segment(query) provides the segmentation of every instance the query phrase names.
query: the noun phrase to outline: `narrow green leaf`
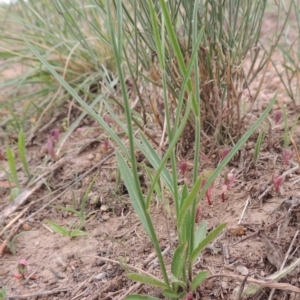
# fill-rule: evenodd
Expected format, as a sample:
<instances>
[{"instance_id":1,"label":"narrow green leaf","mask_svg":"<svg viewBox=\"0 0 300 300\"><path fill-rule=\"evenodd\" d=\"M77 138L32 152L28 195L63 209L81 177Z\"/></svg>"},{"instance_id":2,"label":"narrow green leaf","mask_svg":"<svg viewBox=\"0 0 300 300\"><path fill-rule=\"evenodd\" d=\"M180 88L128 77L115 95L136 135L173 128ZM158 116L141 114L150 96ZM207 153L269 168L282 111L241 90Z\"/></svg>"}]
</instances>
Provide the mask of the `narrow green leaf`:
<instances>
[{"instance_id":1,"label":"narrow green leaf","mask_svg":"<svg viewBox=\"0 0 300 300\"><path fill-rule=\"evenodd\" d=\"M145 275L141 275L137 273L131 273L127 274L127 277L132 280L138 282L153 286L154 286L165 289L169 289L168 285L162 281L153 277L150 277Z\"/></svg>"},{"instance_id":2,"label":"narrow green leaf","mask_svg":"<svg viewBox=\"0 0 300 300\"><path fill-rule=\"evenodd\" d=\"M191 284L191 290L194 291L195 291L202 282L208 277L209 273L208 271L202 271L196 275Z\"/></svg>"},{"instance_id":3,"label":"narrow green leaf","mask_svg":"<svg viewBox=\"0 0 300 300\"><path fill-rule=\"evenodd\" d=\"M192 250L195 250L198 245L203 241L206 236L207 232L207 222L206 220L202 222L197 229L194 234L194 249Z\"/></svg>"},{"instance_id":4,"label":"narrow green leaf","mask_svg":"<svg viewBox=\"0 0 300 300\"><path fill-rule=\"evenodd\" d=\"M203 198L207 190L211 185L219 174L220 174L223 169L229 162L237 152L245 143L250 137L253 133L260 125L267 116L275 102L277 98L277 93L275 93L275 94L264 111L260 116L259 118L242 137L236 144L232 149L229 154L225 157L209 178L204 186L201 190L199 195L199 199Z\"/></svg>"},{"instance_id":5,"label":"narrow green leaf","mask_svg":"<svg viewBox=\"0 0 300 300\"><path fill-rule=\"evenodd\" d=\"M159 156L155 150L151 145L144 135L142 133L140 134L142 142L140 148L143 153L147 158L156 171L160 164L162 159ZM166 167L163 167L161 174L162 177L165 183L172 194L173 196L174 192L174 186L172 178L170 174L170 173Z\"/></svg>"},{"instance_id":6,"label":"narrow green leaf","mask_svg":"<svg viewBox=\"0 0 300 300\"><path fill-rule=\"evenodd\" d=\"M183 200L183 202L182 206L180 210L178 222L179 226L180 227L188 211L191 207L194 202L201 187L202 181L202 177L199 177L192 189L187 198Z\"/></svg>"},{"instance_id":7,"label":"narrow green leaf","mask_svg":"<svg viewBox=\"0 0 300 300\"><path fill-rule=\"evenodd\" d=\"M179 294L171 290L167 289L165 290L163 290L163 295L166 297L173 299L177 299L179 298Z\"/></svg>"},{"instance_id":8,"label":"narrow green leaf","mask_svg":"<svg viewBox=\"0 0 300 300\"><path fill-rule=\"evenodd\" d=\"M152 241L152 233L149 226L146 215L146 211L145 204L142 199L139 198L139 194L136 188L131 170L130 170L123 157L117 152L117 154L116 152L119 169L122 177L124 181L124 183L127 189L133 206L143 225L146 232L151 239Z\"/></svg>"},{"instance_id":9,"label":"narrow green leaf","mask_svg":"<svg viewBox=\"0 0 300 300\"><path fill-rule=\"evenodd\" d=\"M188 242L187 241L182 244L183 245L178 246L174 253L172 260L171 269L172 274L177 278L180 279L182 274L183 269L186 261L187 250L188 246Z\"/></svg>"},{"instance_id":10,"label":"narrow green leaf","mask_svg":"<svg viewBox=\"0 0 300 300\"><path fill-rule=\"evenodd\" d=\"M203 249L216 238L225 227L226 227L227 223L224 223L220 225L211 232L208 235L196 248L193 252L192 254L191 261L194 262L197 258Z\"/></svg>"},{"instance_id":11,"label":"narrow green leaf","mask_svg":"<svg viewBox=\"0 0 300 300\"><path fill-rule=\"evenodd\" d=\"M83 231L79 229L73 229L75 230L71 230L70 234L69 234L72 239L72 237L83 236L88 235L88 233Z\"/></svg>"},{"instance_id":12,"label":"narrow green leaf","mask_svg":"<svg viewBox=\"0 0 300 300\"><path fill-rule=\"evenodd\" d=\"M88 195L90 192L93 186L96 179L96 177L95 175L93 179L90 183L84 194L84 195L81 201L80 210L80 218L83 223L85 216L85 208L88 197Z\"/></svg>"},{"instance_id":13,"label":"narrow green leaf","mask_svg":"<svg viewBox=\"0 0 300 300\"><path fill-rule=\"evenodd\" d=\"M11 179L12 179L16 186L17 187L20 189L20 186L17 174L16 166L15 162L15 158L13 152L7 143L6 148L6 154L9 166Z\"/></svg>"},{"instance_id":14,"label":"narrow green leaf","mask_svg":"<svg viewBox=\"0 0 300 300\"><path fill-rule=\"evenodd\" d=\"M59 225L54 222L47 220L46 222L48 223L51 229L57 233L62 235L65 236L69 236L69 231L64 227Z\"/></svg>"},{"instance_id":15,"label":"narrow green leaf","mask_svg":"<svg viewBox=\"0 0 300 300\"><path fill-rule=\"evenodd\" d=\"M180 208L182 208L182 204L184 203L183 199L184 201L188 196L188 189L186 184L184 184L182 191L180 204Z\"/></svg>"},{"instance_id":16,"label":"narrow green leaf","mask_svg":"<svg viewBox=\"0 0 300 300\"><path fill-rule=\"evenodd\" d=\"M25 135L23 129L21 129L19 133L18 142L18 146L20 158L24 168L26 174L28 178L29 180L31 176L32 175L30 175L28 163L26 157L26 150Z\"/></svg>"},{"instance_id":17,"label":"narrow green leaf","mask_svg":"<svg viewBox=\"0 0 300 300\"><path fill-rule=\"evenodd\" d=\"M125 300L162 300L159 298L148 296L140 295L136 294L136 295L134 294L132 295L130 295L125 298Z\"/></svg>"}]
</instances>

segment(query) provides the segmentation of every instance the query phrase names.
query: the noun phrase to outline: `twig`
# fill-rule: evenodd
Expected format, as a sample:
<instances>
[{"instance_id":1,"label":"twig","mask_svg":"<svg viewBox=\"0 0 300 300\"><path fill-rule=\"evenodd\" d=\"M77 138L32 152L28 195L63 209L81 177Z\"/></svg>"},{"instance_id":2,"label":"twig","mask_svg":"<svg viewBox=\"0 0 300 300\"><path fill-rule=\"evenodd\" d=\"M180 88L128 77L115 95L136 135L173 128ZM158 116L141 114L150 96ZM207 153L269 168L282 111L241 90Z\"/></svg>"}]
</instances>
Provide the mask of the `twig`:
<instances>
[{"instance_id":1,"label":"twig","mask_svg":"<svg viewBox=\"0 0 300 300\"><path fill-rule=\"evenodd\" d=\"M295 241L299 233L299 230L297 230L291 243L289 247L288 251L287 251L281 266L280 269L281 270L283 269L285 265L289 255L291 251Z\"/></svg>"},{"instance_id":2,"label":"twig","mask_svg":"<svg viewBox=\"0 0 300 300\"><path fill-rule=\"evenodd\" d=\"M7 296L7 298L8 300L19 299L25 299L33 297L37 297L49 295L55 294L63 292L67 292L70 290L68 289L60 289L58 290L46 291L34 293L32 294L21 295L17 295Z\"/></svg>"},{"instance_id":3,"label":"twig","mask_svg":"<svg viewBox=\"0 0 300 300\"><path fill-rule=\"evenodd\" d=\"M291 243L288 250L285 255L285 256L280 268L280 270L281 272L284 267L289 256L289 254L291 251L294 244L295 240L299 233L299 230L297 230ZM268 300L272 300L273 299L273 295L276 289L274 288L273 288L270 293L268 299Z\"/></svg>"},{"instance_id":4,"label":"twig","mask_svg":"<svg viewBox=\"0 0 300 300\"><path fill-rule=\"evenodd\" d=\"M247 274L243 280L240 286L237 294L235 300L240 300L242 296L244 288L248 278L249 274Z\"/></svg>"},{"instance_id":5,"label":"twig","mask_svg":"<svg viewBox=\"0 0 300 300\"><path fill-rule=\"evenodd\" d=\"M251 196L249 196L246 201L245 205L240 218L238 222L238 224L239 226L242 220L246 210L249 204L251 198L249 197Z\"/></svg>"},{"instance_id":6,"label":"twig","mask_svg":"<svg viewBox=\"0 0 300 300\"><path fill-rule=\"evenodd\" d=\"M268 279L270 280L259 280L248 276L247 281L248 282L260 285L264 287L280 289L281 290L285 290L292 291L298 293L300 293L300 289L287 283L279 283L275 281ZM240 281L242 281L246 278L244 276L232 274L214 274L216 275L209 276L206 280L218 277L228 277L233 278Z\"/></svg>"},{"instance_id":7,"label":"twig","mask_svg":"<svg viewBox=\"0 0 300 300\"><path fill-rule=\"evenodd\" d=\"M0 236L8 229L17 221L22 217L22 214L23 216L28 209L32 206L34 202L31 202L28 206L23 209L19 214L4 227L0 233Z\"/></svg>"}]
</instances>

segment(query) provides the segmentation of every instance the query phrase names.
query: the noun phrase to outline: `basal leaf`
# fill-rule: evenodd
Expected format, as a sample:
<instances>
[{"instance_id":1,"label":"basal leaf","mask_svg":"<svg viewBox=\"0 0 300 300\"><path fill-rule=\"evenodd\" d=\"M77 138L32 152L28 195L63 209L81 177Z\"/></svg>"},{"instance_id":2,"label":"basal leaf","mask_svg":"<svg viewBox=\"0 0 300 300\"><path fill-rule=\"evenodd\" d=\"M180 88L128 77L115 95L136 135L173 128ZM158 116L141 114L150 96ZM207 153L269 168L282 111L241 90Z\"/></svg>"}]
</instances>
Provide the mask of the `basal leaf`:
<instances>
[{"instance_id":1,"label":"basal leaf","mask_svg":"<svg viewBox=\"0 0 300 300\"><path fill-rule=\"evenodd\" d=\"M202 222L197 229L194 234L194 251L197 246L198 246L201 241L203 241L206 236L207 232L207 222L206 220Z\"/></svg>"},{"instance_id":2,"label":"basal leaf","mask_svg":"<svg viewBox=\"0 0 300 300\"><path fill-rule=\"evenodd\" d=\"M226 227L227 223L224 223L220 225L211 232L208 235L205 239L201 242L200 243L193 252L191 258L193 262L195 261L203 249L216 238L225 227Z\"/></svg>"},{"instance_id":3,"label":"basal leaf","mask_svg":"<svg viewBox=\"0 0 300 300\"><path fill-rule=\"evenodd\" d=\"M165 289L169 289L169 287L167 284L160 280L153 277L150 277L145 275L141 275L137 273L130 273L126 275L128 276L127 277L132 280L135 281L149 285L154 286Z\"/></svg>"},{"instance_id":4,"label":"basal leaf","mask_svg":"<svg viewBox=\"0 0 300 300\"><path fill-rule=\"evenodd\" d=\"M191 284L191 290L194 291L195 291L200 284L208 277L209 273L208 271L202 271L196 275Z\"/></svg>"}]
</instances>

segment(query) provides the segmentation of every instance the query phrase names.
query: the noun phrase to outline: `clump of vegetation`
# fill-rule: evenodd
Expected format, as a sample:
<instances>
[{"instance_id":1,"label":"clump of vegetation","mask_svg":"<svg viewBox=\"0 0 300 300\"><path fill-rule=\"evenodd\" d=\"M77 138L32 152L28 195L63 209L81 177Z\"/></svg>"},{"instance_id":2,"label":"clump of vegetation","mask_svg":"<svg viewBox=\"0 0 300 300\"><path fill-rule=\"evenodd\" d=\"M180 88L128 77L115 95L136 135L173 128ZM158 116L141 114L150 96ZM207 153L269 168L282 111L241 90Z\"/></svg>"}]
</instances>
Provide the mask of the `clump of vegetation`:
<instances>
[{"instance_id":1,"label":"clump of vegetation","mask_svg":"<svg viewBox=\"0 0 300 300\"><path fill-rule=\"evenodd\" d=\"M143 1L127 0L88 1L83 5L81 1L57 0L44 7L44 0L38 2L30 1L12 5L13 14L9 21L20 21L24 29L22 40L4 30L7 42L16 41L21 52L8 51L8 63L23 62L30 56L29 71L23 77L22 86L37 81L41 88L14 101L25 101L25 97L31 96L28 111L34 110L39 116L34 125L37 129L42 118L48 111L70 101L70 106L77 102L84 111L73 125L68 124L66 129L71 131L87 113L106 131L109 138L103 142L103 151L107 153L110 141L117 146L116 154L119 170L130 197L132 205L156 251L161 273L158 277L149 274L127 273L128 278L146 284L161 288L163 296L175 299L189 299L210 273L205 270L196 272L194 265L204 249L215 240L225 227L225 223L219 224L208 233L206 220L200 223L202 198L206 195L208 204L212 205L212 185L226 166L267 117L276 99L276 93L252 126L246 123L247 115L251 111L261 86L253 94L249 85L255 77L270 61L276 42L261 57L257 47L267 1L179 1L151 0ZM154 191L162 204L166 201L166 193L171 196L174 207L178 243L173 248L170 269L163 257L155 225L151 215L151 207ZM58 208L77 215L81 224L76 228L70 228L48 221L49 226L59 234L71 237L87 234L82 229L88 216L85 211L88 192L86 192L79 210L71 208ZM219 150L218 166L204 173L199 156L203 133L210 138L211 144ZM147 179L150 183L146 192L142 191L136 155L138 149L147 160ZM60 132L53 128L46 143L49 156L55 159L54 145L58 142ZM147 131L147 117L156 120L155 128L161 128L161 141L157 142ZM222 202L235 180L234 172L228 172L225 176L221 192ZM185 158L179 160L177 148L179 142L184 147L183 156L192 148L193 163L190 171ZM257 162L264 136L260 132L253 162ZM284 177L275 175L273 179L274 189L278 192ZM192 178L190 182L178 185L178 176L185 176L189 171ZM13 118L15 127L24 125L25 119ZM247 56L251 59L250 69L244 69L243 62ZM283 155L285 163L289 163L291 155L287 150ZM46 94L48 98L43 103L37 104L37 99ZM107 123L107 114L116 125L114 129ZM119 132L119 129L128 138L128 146ZM30 177L29 169L21 156L26 173ZM28 26L33 13L36 24ZM130 97L133 89L136 93L134 104ZM279 123L282 115L274 116L275 123ZM12 110L13 104L8 102L8 109ZM32 10L21 10L28 5ZM7 83L13 85L19 78ZM117 70L117 74L111 74L110 70ZM249 99L244 99L245 89ZM139 84L145 89L142 94ZM134 295L127 299L136 299Z\"/></svg>"}]
</instances>

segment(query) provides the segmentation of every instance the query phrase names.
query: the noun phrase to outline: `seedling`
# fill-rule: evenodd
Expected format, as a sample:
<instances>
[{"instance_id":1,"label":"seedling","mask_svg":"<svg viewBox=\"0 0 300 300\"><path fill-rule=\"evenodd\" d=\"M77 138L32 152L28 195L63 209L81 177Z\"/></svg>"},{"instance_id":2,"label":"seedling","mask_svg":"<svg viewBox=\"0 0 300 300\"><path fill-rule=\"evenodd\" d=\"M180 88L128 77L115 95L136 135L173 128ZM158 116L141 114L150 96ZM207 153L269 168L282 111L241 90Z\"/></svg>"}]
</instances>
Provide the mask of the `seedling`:
<instances>
[{"instance_id":1,"label":"seedling","mask_svg":"<svg viewBox=\"0 0 300 300\"><path fill-rule=\"evenodd\" d=\"M59 225L56 223L48 220L45 222L47 222L52 230L57 233L61 235L70 237L71 240L74 237L87 235L89 234L83 231L78 228L74 229L68 229L67 227Z\"/></svg>"},{"instance_id":2,"label":"seedling","mask_svg":"<svg viewBox=\"0 0 300 300\"><path fill-rule=\"evenodd\" d=\"M284 180L284 178L283 177L278 175L279 174L275 174L273 178L273 183L275 191L277 194L279 191L279 189L282 184Z\"/></svg>"},{"instance_id":3,"label":"seedling","mask_svg":"<svg viewBox=\"0 0 300 300\"><path fill-rule=\"evenodd\" d=\"M283 150L283 157L284 163L285 165L289 165L291 158L292 160L293 154L293 150L287 148Z\"/></svg>"},{"instance_id":4,"label":"seedling","mask_svg":"<svg viewBox=\"0 0 300 300\"><path fill-rule=\"evenodd\" d=\"M16 165L15 158L13 152L7 143L6 148L6 153L7 159L9 166L9 172L10 173L6 172L8 176L9 180L12 180L14 184L14 187L11 187L10 193L10 197L9 197L11 201L18 197L21 192L20 184L18 179ZM12 186L11 182L10 185Z\"/></svg>"},{"instance_id":5,"label":"seedling","mask_svg":"<svg viewBox=\"0 0 300 300\"><path fill-rule=\"evenodd\" d=\"M274 120L276 126L280 121L281 121L282 117L283 114L281 110L279 110L275 112L274 115Z\"/></svg>"},{"instance_id":6,"label":"seedling","mask_svg":"<svg viewBox=\"0 0 300 300\"><path fill-rule=\"evenodd\" d=\"M54 138L52 139L56 142L58 142L60 134L60 132L58 128L53 128L55 129L50 130L50 134L51 138Z\"/></svg>"},{"instance_id":7,"label":"seedling","mask_svg":"<svg viewBox=\"0 0 300 300\"><path fill-rule=\"evenodd\" d=\"M29 181L31 177L28 164L26 157L26 145L24 132L21 128L18 139L18 148L21 161L23 165L23 167L28 178Z\"/></svg>"},{"instance_id":8,"label":"seedling","mask_svg":"<svg viewBox=\"0 0 300 300\"><path fill-rule=\"evenodd\" d=\"M209 170L211 171L206 171L201 174L200 176L202 179L202 186L203 188L206 183L208 179L213 172L213 171ZM207 190L205 193L207 200L209 205L212 205L211 197L212 193L213 183Z\"/></svg>"},{"instance_id":9,"label":"seedling","mask_svg":"<svg viewBox=\"0 0 300 300\"><path fill-rule=\"evenodd\" d=\"M228 155L231 149L229 148L223 148L219 150L219 156L221 161Z\"/></svg>"},{"instance_id":10,"label":"seedling","mask_svg":"<svg viewBox=\"0 0 300 300\"><path fill-rule=\"evenodd\" d=\"M182 175L183 176L184 176L187 169L188 165L185 161L183 161L179 162L179 166L178 164L179 171Z\"/></svg>"},{"instance_id":11,"label":"seedling","mask_svg":"<svg viewBox=\"0 0 300 300\"><path fill-rule=\"evenodd\" d=\"M48 153L51 157L53 160L57 157L56 156L54 149L54 145L53 141L51 137L49 137L46 144L47 149Z\"/></svg>"},{"instance_id":12,"label":"seedling","mask_svg":"<svg viewBox=\"0 0 300 300\"><path fill-rule=\"evenodd\" d=\"M257 139L255 148L254 153L253 161L255 165L256 165L256 164L258 160L259 155L261 148L261 146L264 140L266 133L265 131L261 131L259 134Z\"/></svg>"},{"instance_id":13,"label":"seedling","mask_svg":"<svg viewBox=\"0 0 300 300\"><path fill-rule=\"evenodd\" d=\"M47 140L46 146L48 154L50 155L53 160L57 159L56 158L56 156L54 148L56 143L58 142L60 133L59 130L60 129L55 128L50 131L50 135Z\"/></svg>"},{"instance_id":14,"label":"seedling","mask_svg":"<svg viewBox=\"0 0 300 300\"><path fill-rule=\"evenodd\" d=\"M56 208L61 210L70 212L77 216L79 218L80 222L78 229L80 229L84 228L86 219L88 218L90 214L86 214L86 203L88 198L88 194L89 194L92 188L96 178L96 176L95 176L92 181L89 185L84 194L82 198L79 211L74 208L68 207L59 206L55 206Z\"/></svg>"},{"instance_id":15,"label":"seedling","mask_svg":"<svg viewBox=\"0 0 300 300\"><path fill-rule=\"evenodd\" d=\"M28 264L26 259L21 259L19 262L17 267L18 273L14 274L14 277L18 279L24 279L27 272L27 268Z\"/></svg>"},{"instance_id":16,"label":"seedling","mask_svg":"<svg viewBox=\"0 0 300 300\"><path fill-rule=\"evenodd\" d=\"M222 202L225 202L225 194L232 186L235 180L235 175L231 172L227 173L225 175L224 185L222 187L221 198L222 196Z\"/></svg>"}]
</instances>

